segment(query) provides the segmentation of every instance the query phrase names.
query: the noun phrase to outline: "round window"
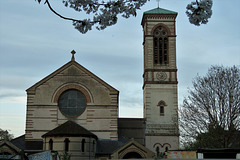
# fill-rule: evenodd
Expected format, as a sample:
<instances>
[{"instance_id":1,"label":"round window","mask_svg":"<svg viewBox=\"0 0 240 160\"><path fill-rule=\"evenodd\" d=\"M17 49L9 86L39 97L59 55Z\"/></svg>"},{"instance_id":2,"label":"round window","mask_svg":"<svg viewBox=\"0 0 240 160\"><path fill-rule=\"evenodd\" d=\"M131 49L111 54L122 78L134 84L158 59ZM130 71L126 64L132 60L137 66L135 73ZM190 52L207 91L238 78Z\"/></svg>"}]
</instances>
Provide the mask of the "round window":
<instances>
[{"instance_id":1,"label":"round window","mask_svg":"<svg viewBox=\"0 0 240 160\"><path fill-rule=\"evenodd\" d=\"M162 37L160 36L166 37L167 35L167 30L164 28L160 26L161 27L156 28L154 31L154 36L157 37Z\"/></svg>"},{"instance_id":2,"label":"round window","mask_svg":"<svg viewBox=\"0 0 240 160\"><path fill-rule=\"evenodd\" d=\"M58 100L58 104L59 108L62 113L63 114L68 117L75 117L81 115L84 111L86 107L86 99L84 95L79 91L74 89L73 89L65 91L61 94Z\"/></svg>"}]
</instances>

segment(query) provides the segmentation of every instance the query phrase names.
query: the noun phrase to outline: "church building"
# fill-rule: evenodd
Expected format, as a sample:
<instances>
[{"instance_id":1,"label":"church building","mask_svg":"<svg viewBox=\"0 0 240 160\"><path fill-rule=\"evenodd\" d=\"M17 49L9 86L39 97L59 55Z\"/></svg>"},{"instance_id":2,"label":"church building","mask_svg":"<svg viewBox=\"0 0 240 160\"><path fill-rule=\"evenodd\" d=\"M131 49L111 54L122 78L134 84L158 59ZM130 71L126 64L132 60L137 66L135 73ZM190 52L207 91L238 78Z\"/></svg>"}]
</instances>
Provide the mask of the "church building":
<instances>
[{"instance_id":1,"label":"church building","mask_svg":"<svg viewBox=\"0 0 240 160\"><path fill-rule=\"evenodd\" d=\"M119 118L119 91L101 79L76 61L74 55L76 51L72 51L72 57L70 61L26 90L27 96L26 129L24 139L24 151L29 154L47 151L57 152L62 156L67 153L71 156L71 160L88 159L106 159L155 158L166 151L179 149L178 105L176 54L176 28L175 21L178 13L160 8L157 8L144 12L141 24L143 28L144 68L143 73L143 104L144 118Z\"/></svg>"}]
</instances>

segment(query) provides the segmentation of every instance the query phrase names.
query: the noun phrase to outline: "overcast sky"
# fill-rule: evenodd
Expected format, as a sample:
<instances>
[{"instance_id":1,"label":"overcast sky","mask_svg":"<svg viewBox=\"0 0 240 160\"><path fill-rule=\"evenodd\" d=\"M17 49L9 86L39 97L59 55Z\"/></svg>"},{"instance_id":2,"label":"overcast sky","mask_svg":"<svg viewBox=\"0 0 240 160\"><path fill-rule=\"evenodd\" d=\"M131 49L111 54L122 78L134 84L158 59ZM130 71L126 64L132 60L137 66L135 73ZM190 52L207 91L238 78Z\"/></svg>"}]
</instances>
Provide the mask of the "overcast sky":
<instances>
[{"instance_id":1,"label":"overcast sky","mask_svg":"<svg viewBox=\"0 0 240 160\"><path fill-rule=\"evenodd\" d=\"M143 36L141 22L143 12L157 7L157 0L152 0L145 5L141 10L137 12L138 16L127 19L119 17L119 22L115 25L108 28L103 31L93 30L84 35L75 30L70 21L66 21L58 17L48 10L47 5L39 4L34 0L0 0L0 52L1 56L0 61L0 128L9 130L15 137L24 134L25 127L26 105L26 94L25 90L66 63L71 59L71 50L73 49L77 52L75 56L77 62L81 64L102 79L120 91L120 117L143 117L143 94L142 90L143 58ZM213 0L213 14L208 24L198 27L189 23L185 12L186 5L194 0L162 0L159 7L178 12L176 22L177 32L177 56L178 78L179 83L178 88L178 93L179 107L182 103L184 96L187 96L187 88L192 86L192 79L198 74L204 76L211 65L220 65L227 66L240 65L240 15L240 0ZM60 0L50 0L52 7L67 17L79 17L70 9L63 8Z\"/></svg>"}]
</instances>

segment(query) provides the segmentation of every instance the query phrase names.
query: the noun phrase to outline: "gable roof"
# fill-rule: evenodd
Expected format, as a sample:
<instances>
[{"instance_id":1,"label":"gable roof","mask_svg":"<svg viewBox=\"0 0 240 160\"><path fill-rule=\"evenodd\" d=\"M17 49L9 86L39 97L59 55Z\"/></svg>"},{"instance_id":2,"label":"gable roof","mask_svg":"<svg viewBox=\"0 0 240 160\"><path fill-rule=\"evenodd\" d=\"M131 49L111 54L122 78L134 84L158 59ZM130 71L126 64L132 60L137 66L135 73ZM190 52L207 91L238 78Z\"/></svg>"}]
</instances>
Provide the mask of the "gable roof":
<instances>
[{"instance_id":1,"label":"gable roof","mask_svg":"<svg viewBox=\"0 0 240 160\"><path fill-rule=\"evenodd\" d=\"M97 139L97 136L81 126L76 123L72 121L68 121L63 124L48 132L41 136L44 137L54 137L54 136L58 137L62 137L66 136L71 137L92 137Z\"/></svg>"},{"instance_id":2,"label":"gable roof","mask_svg":"<svg viewBox=\"0 0 240 160\"><path fill-rule=\"evenodd\" d=\"M84 67L78 63L73 59L55 71L38 82L26 90L28 94L29 93L33 93L34 94L37 87L38 87L46 82L50 79L63 71L68 68L72 66L75 66L76 67L94 79L103 85L107 88L113 93L114 93L118 94L119 92L119 91L115 89L115 88L111 86L94 74Z\"/></svg>"},{"instance_id":3,"label":"gable roof","mask_svg":"<svg viewBox=\"0 0 240 160\"><path fill-rule=\"evenodd\" d=\"M124 154L126 155L126 154L135 151L133 152L141 153L142 158L152 158L154 157L154 153L150 150L141 144L136 141L132 138L132 139L128 141L128 142L121 146L113 152L111 156L116 159L119 158L119 159L123 158Z\"/></svg>"},{"instance_id":4,"label":"gable roof","mask_svg":"<svg viewBox=\"0 0 240 160\"><path fill-rule=\"evenodd\" d=\"M126 142L119 141L115 140L105 139L101 139L97 141L97 150L96 154L101 155L111 155L113 152L114 151L125 144Z\"/></svg>"},{"instance_id":5,"label":"gable roof","mask_svg":"<svg viewBox=\"0 0 240 160\"><path fill-rule=\"evenodd\" d=\"M21 151L22 150L9 141L2 140L4 141L0 141L0 148L3 148L1 147L6 146L10 149L16 153L20 153Z\"/></svg>"},{"instance_id":6,"label":"gable roof","mask_svg":"<svg viewBox=\"0 0 240 160\"><path fill-rule=\"evenodd\" d=\"M157 8L144 12L144 14L179 14L177 12L171 11L166 9L160 8Z\"/></svg>"},{"instance_id":7,"label":"gable roof","mask_svg":"<svg viewBox=\"0 0 240 160\"><path fill-rule=\"evenodd\" d=\"M141 24L142 26L145 22L145 20L148 16L152 17L152 16L156 17L154 16L166 17L168 19L170 17L174 19L176 18L178 13L176 12L161 8L157 7L159 8L152 9L147 11L143 13L143 16Z\"/></svg>"},{"instance_id":8,"label":"gable roof","mask_svg":"<svg viewBox=\"0 0 240 160\"><path fill-rule=\"evenodd\" d=\"M17 137L11 140L12 145L13 144L20 149L25 150L25 133L24 135Z\"/></svg>"}]
</instances>

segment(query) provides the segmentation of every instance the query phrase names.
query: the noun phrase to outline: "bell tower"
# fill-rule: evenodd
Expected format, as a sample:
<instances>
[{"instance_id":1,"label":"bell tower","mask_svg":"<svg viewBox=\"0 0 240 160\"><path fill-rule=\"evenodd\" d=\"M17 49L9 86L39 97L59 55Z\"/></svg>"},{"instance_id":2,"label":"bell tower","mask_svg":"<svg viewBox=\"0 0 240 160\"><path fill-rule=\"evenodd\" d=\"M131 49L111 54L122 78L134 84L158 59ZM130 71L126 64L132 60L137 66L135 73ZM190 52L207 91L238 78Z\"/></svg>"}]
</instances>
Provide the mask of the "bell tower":
<instances>
[{"instance_id":1,"label":"bell tower","mask_svg":"<svg viewBox=\"0 0 240 160\"><path fill-rule=\"evenodd\" d=\"M169 149L174 150L179 149L179 140L178 117L178 98L177 83L178 85L177 77L176 54L176 32L175 21L178 13L164 9L158 7L158 8L144 12L141 24L143 28L144 66L144 72L143 76L144 80L143 87L144 115L146 122L145 141L146 147L155 152L163 152Z\"/></svg>"}]
</instances>

